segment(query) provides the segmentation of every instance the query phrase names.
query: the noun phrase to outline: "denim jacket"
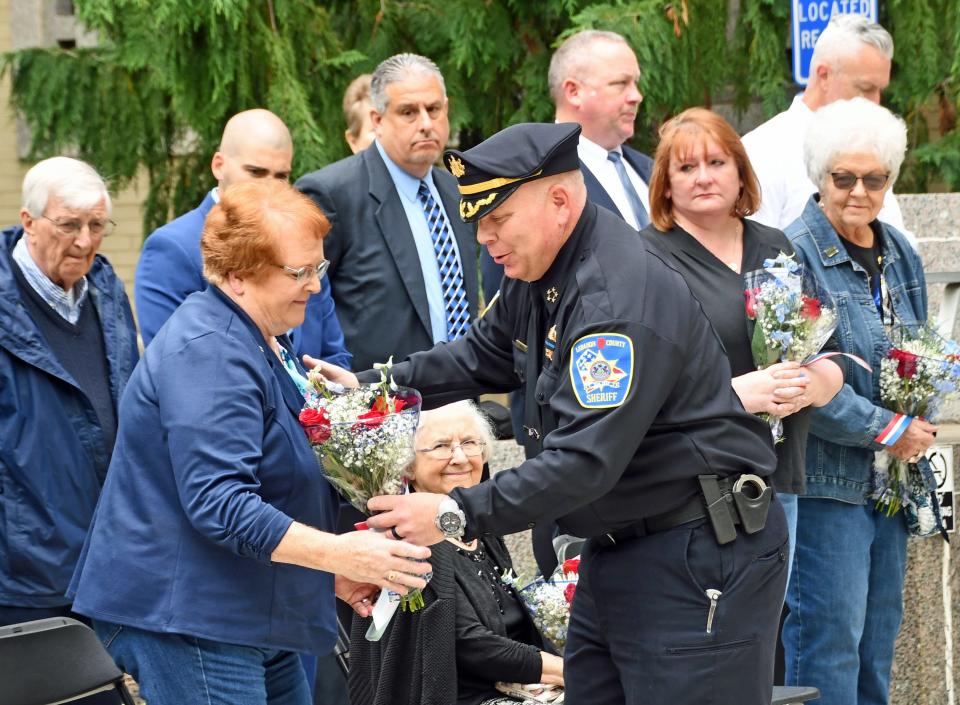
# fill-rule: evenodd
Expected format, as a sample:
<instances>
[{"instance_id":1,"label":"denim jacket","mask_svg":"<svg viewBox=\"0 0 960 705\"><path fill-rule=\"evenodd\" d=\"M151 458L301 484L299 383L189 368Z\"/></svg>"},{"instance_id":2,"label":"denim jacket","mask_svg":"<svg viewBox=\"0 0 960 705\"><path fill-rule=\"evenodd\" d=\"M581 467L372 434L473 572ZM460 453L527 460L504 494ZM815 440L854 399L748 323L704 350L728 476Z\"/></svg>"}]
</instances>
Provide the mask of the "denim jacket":
<instances>
[{"instance_id":1,"label":"denim jacket","mask_svg":"<svg viewBox=\"0 0 960 705\"><path fill-rule=\"evenodd\" d=\"M839 236L820 208L815 196L811 196L801 215L784 230L803 263L836 300L838 320L835 337L842 351L852 353L866 360L874 370L872 375L857 365L847 363L844 386L825 407L812 409L810 434L806 451L807 496L832 499L863 505L872 488L870 484L875 452L886 448L874 440L895 414L881 405L879 389L880 362L888 353L890 344L877 310L866 271L849 256ZM927 320L927 302L925 280L920 259L901 233L889 225L880 223L883 233L881 246L883 256L882 273L897 322L910 327Z\"/></svg>"}]
</instances>

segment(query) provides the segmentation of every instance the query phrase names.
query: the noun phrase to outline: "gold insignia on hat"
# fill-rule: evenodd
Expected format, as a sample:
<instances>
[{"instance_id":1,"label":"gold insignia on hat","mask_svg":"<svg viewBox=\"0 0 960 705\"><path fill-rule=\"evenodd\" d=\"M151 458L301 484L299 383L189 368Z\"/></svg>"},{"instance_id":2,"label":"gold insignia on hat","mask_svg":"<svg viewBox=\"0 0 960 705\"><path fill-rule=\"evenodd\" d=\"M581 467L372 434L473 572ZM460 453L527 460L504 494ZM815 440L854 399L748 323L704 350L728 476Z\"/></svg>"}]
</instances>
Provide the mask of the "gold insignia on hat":
<instances>
[{"instance_id":1,"label":"gold insignia on hat","mask_svg":"<svg viewBox=\"0 0 960 705\"><path fill-rule=\"evenodd\" d=\"M461 200L459 209L461 217L464 220L471 218L484 206L493 202L499 193L493 192L484 198L471 202Z\"/></svg>"},{"instance_id":2,"label":"gold insignia on hat","mask_svg":"<svg viewBox=\"0 0 960 705\"><path fill-rule=\"evenodd\" d=\"M550 303L554 303L558 300L559 296L559 290L555 287L550 287L546 293L546 300Z\"/></svg>"},{"instance_id":3,"label":"gold insignia on hat","mask_svg":"<svg viewBox=\"0 0 960 705\"><path fill-rule=\"evenodd\" d=\"M458 178L462 177L466 171L462 161L455 156L451 155L448 160L448 168L453 175Z\"/></svg>"},{"instance_id":4,"label":"gold insignia on hat","mask_svg":"<svg viewBox=\"0 0 960 705\"><path fill-rule=\"evenodd\" d=\"M500 188L517 182L535 179L541 175L543 170L540 169L532 174L526 176L516 177L498 177L474 184L458 186L461 195L471 195L485 191L494 188Z\"/></svg>"}]
</instances>

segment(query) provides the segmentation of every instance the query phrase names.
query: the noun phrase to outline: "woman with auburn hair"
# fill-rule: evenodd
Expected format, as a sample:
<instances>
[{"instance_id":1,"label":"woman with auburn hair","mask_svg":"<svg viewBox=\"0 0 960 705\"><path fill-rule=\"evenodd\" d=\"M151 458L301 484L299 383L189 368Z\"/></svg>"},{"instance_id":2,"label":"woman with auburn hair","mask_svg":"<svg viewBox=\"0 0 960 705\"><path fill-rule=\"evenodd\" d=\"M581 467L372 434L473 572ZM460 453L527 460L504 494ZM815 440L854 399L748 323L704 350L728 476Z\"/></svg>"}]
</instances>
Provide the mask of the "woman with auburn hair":
<instances>
[{"instance_id":1,"label":"woman with auburn hair","mask_svg":"<svg viewBox=\"0 0 960 705\"><path fill-rule=\"evenodd\" d=\"M180 705L199 701L237 705L308 705L312 701L298 652L329 653L336 639L334 592L366 616L378 585L401 593L424 584L429 550L371 532L332 535L338 504L298 421L306 375L295 359L286 332L302 323L309 295L319 291L326 266L322 243L330 224L312 202L289 185L271 179L235 184L224 191L205 222L201 245L209 288L188 297L160 330L134 371L120 405L116 450L74 582L75 611L90 616L97 632L120 667L135 677L150 705Z\"/></svg>"},{"instance_id":2,"label":"woman with auburn hair","mask_svg":"<svg viewBox=\"0 0 960 705\"><path fill-rule=\"evenodd\" d=\"M759 208L760 188L739 136L721 116L704 108L690 108L663 125L650 183L651 223L641 234L660 247L684 278L723 342L733 372L732 384L746 411L784 417L783 441L775 445L779 463L772 480L788 518L791 557L796 533L796 496L805 492L804 455L809 422L805 407L825 405L839 390L843 381L842 369L831 360L822 360L803 368L796 362L781 362L758 371L751 352L752 323L746 318L743 273L762 268L764 259L776 257L779 253L794 254L784 233L746 218Z\"/></svg>"}]
</instances>

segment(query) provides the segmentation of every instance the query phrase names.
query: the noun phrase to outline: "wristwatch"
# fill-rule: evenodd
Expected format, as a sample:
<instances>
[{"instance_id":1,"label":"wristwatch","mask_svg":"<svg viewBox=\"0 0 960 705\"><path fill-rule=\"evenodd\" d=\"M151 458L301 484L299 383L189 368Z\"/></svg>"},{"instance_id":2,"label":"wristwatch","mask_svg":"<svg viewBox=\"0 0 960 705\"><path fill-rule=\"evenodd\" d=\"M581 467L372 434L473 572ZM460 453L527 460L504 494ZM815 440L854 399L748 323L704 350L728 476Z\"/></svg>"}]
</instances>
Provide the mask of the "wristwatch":
<instances>
[{"instance_id":1,"label":"wristwatch","mask_svg":"<svg viewBox=\"0 0 960 705\"><path fill-rule=\"evenodd\" d=\"M439 530L443 533L446 538L462 538L465 532L465 527L466 521L465 516L456 501L449 497L445 497L441 502L438 508L435 524Z\"/></svg>"}]
</instances>

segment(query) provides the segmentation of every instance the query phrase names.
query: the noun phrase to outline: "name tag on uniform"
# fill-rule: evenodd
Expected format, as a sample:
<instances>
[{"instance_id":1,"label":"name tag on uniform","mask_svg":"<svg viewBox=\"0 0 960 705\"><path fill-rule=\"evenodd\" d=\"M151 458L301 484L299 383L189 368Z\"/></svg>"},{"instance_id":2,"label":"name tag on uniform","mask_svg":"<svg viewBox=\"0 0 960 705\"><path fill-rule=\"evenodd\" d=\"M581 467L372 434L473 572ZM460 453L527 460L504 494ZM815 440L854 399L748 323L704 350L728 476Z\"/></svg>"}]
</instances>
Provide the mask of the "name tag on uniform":
<instances>
[{"instance_id":1,"label":"name tag on uniform","mask_svg":"<svg viewBox=\"0 0 960 705\"><path fill-rule=\"evenodd\" d=\"M515 346L520 352L525 353L528 351L528 347L526 343L518 339L514 339L514 344Z\"/></svg>"},{"instance_id":2,"label":"name tag on uniform","mask_svg":"<svg viewBox=\"0 0 960 705\"><path fill-rule=\"evenodd\" d=\"M620 406L627 397L632 381L634 361L633 342L628 336L617 333L597 333L580 338L573 344L570 365L570 376L575 395L582 408L608 408Z\"/></svg>"}]
</instances>

